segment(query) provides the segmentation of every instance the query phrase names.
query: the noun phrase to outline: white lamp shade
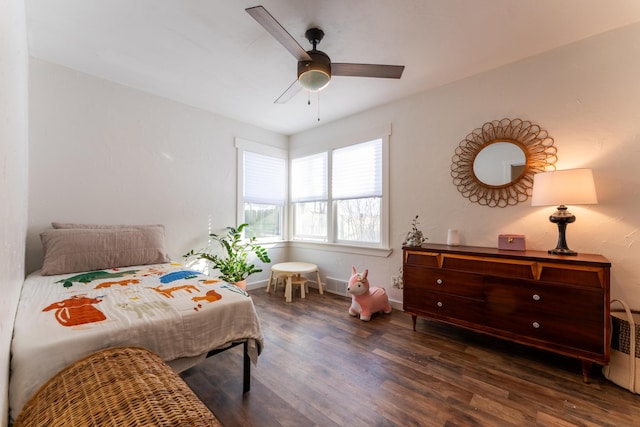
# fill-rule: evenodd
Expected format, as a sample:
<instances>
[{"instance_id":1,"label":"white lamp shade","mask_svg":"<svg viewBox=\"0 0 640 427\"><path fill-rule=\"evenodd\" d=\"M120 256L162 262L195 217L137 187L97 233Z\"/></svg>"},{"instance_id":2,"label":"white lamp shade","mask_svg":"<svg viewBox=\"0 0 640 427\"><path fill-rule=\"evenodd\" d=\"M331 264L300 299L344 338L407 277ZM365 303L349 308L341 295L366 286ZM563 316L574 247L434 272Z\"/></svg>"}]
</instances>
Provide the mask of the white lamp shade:
<instances>
[{"instance_id":1,"label":"white lamp shade","mask_svg":"<svg viewBox=\"0 0 640 427\"><path fill-rule=\"evenodd\" d=\"M597 198L592 171L591 169L569 169L567 170L562 170L538 173L534 175L534 179L531 206L567 205L592 204L597 204Z\"/></svg>"}]
</instances>

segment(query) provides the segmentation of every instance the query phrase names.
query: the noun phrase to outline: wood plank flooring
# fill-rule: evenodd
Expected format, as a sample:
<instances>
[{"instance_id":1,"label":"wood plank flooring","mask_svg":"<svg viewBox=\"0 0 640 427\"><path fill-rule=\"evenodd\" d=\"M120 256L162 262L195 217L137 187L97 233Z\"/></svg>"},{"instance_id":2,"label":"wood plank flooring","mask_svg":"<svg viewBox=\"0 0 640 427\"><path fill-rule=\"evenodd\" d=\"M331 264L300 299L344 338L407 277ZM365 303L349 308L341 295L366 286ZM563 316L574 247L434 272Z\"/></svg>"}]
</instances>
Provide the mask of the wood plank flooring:
<instances>
[{"instance_id":1,"label":"wood plank flooring","mask_svg":"<svg viewBox=\"0 0 640 427\"><path fill-rule=\"evenodd\" d=\"M330 294L320 295L314 289L303 301L297 294L291 303L285 303L282 292L267 294L263 288L251 292L263 329L265 347L257 366L252 366L251 391L242 396L242 348L238 347L213 357L183 373L182 377L225 426L557 426L640 426L640 398L603 378L599 366L594 366L591 384L582 383L580 363L575 360L419 318L416 332L412 331L410 314L395 310L389 315L377 315L367 322L348 316L350 299Z\"/></svg>"}]
</instances>

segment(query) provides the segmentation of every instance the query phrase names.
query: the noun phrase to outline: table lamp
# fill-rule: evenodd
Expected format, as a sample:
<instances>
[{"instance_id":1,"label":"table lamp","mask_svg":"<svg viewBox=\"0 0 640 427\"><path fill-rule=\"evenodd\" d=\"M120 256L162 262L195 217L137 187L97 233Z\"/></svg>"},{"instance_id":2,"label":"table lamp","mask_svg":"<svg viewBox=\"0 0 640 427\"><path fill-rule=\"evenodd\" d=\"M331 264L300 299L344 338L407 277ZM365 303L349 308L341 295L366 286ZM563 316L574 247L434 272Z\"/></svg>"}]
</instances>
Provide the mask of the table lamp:
<instances>
[{"instance_id":1,"label":"table lamp","mask_svg":"<svg viewBox=\"0 0 640 427\"><path fill-rule=\"evenodd\" d=\"M551 254L562 255L577 255L577 252L567 248L566 231L567 224L575 222L576 217L568 211L566 205L589 204L597 204L597 199L593 177L591 169L570 169L538 173L534 175L534 179L531 206L539 206L558 205L557 211L549 217L550 222L557 224L559 233L557 247L547 252Z\"/></svg>"}]
</instances>

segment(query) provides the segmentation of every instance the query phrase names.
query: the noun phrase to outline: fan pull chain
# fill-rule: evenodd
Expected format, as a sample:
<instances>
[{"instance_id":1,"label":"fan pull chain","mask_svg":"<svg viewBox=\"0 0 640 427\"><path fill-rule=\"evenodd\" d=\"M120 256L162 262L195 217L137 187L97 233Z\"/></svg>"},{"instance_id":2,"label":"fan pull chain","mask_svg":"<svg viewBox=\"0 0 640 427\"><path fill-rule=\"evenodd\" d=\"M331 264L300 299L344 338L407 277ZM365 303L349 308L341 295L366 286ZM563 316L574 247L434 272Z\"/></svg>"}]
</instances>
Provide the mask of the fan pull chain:
<instances>
[{"instance_id":1,"label":"fan pull chain","mask_svg":"<svg viewBox=\"0 0 640 427\"><path fill-rule=\"evenodd\" d=\"M319 123L320 119L320 91L317 91L317 120ZM311 91L308 91L308 99L307 103L310 107L311 103Z\"/></svg>"}]
</instances>

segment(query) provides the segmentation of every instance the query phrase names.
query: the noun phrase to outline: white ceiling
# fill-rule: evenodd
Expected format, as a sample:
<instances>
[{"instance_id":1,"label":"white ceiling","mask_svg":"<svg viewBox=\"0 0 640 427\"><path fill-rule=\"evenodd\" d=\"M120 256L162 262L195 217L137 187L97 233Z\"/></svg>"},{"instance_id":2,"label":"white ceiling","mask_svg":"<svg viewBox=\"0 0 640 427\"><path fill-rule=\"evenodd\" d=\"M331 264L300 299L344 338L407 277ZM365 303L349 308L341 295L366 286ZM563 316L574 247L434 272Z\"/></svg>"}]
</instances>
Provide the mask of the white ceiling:
<instances>
[{"instance_id":1,"label":"white ceiling","mask_svg":"<svg viewBox=\"0 0 640 427\"><path fill-rule=\"evenodd\" d=\"M640 21L640 0L238 0L26 0L29 47L32 56L274 131L289 135L401 98L497 67L597 34ZM334 62L372 63L406 65L401 80L334 76L330 85L319 94L319 123L317 97L312 94L309 107L307 92L301 91L285 105L272 103L296 78L296 59L243 9L262 4L305 49L312 48L303 36L307 27L318 26L327 34L318 48L328 54Z\"/></svg>"}]
</instances>

